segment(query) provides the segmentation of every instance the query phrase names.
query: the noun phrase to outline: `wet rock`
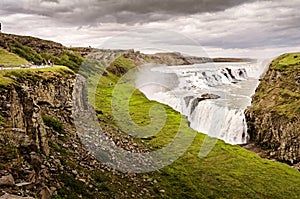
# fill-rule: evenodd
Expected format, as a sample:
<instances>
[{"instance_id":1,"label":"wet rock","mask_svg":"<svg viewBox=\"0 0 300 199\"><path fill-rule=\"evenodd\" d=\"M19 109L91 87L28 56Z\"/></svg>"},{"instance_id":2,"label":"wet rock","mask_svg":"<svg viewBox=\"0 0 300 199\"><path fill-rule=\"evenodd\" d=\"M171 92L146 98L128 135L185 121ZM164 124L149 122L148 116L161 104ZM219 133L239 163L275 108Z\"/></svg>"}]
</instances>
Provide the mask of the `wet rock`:
<instances>
[{"instance_id":1,"label":"wet rock","mask_svg":"<svg viewBox=\"0 0 300 199\"><path fill-rule=\"evenodd\" d=\"M217 99L221 97L219 95L206 93L207 94L202 94L201 97L199 97L195 98L192 102L190 112L190 116L194 111L195 109L201 101L213 99Z\"/></svg>"},{"instance_id":2,"label":"wet rock","mask_svg":"<svg viewBox=\"0 0 300 199\"><path fill-rule=\"evenodd\" d=\"M184 97L184 100L185 102L187 108L190 102L194 97L192 96L188 96Z\"/></svg>"},{"instance_id":3,"label":"wet rock","mask_svg":"<svg viewBox=\"0 0 300 199\"><path fill-rule=\"evenodd\" d=\"M206 93L207 94L202 94L200 99L199 97L198 100L203 101L201 100L212 99L217 99L221 97L219 95Z\"/></svg>"}]
</instances>

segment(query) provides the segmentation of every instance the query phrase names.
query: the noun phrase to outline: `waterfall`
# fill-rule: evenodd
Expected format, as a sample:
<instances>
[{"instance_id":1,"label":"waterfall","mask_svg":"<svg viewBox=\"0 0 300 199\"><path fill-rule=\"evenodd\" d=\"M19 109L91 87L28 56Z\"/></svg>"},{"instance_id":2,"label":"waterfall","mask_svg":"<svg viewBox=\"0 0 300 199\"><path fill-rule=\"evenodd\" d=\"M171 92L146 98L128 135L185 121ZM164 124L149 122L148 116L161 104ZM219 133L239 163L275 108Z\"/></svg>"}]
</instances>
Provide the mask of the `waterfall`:
<instances>
[{"instance_id":1,"label":"waterfall","mask_svg":"<svg viewBox=\"0 0 300 199\"><path fill-rule=\"evenodd\" d=\"M259 82L258 80L265 69L259 61L258 63L212 63L200 64L189 66L166 66L152 67L148 68L146 72L139 74L136 85L150 100L155 100L161 103L167 104L187 117L190 122L190 127L198 131L223 140L228 143L233 144L245 144L249 139L247 132L247 126L244 113L245 108L251 104L251 97L254 93ZM155 77L155 85L152 77ZM174 82L170 86L168 82Z\"/></svg>"},{"instance_id":2,"label":"waterfall","mask_svg":"<svg viewBox=\"0 0 300 199\"><path fill-rule=\"evenodd\" d=\"M239 109L232 109L227 107L221 106L215 104L210 100L200 102L192 113L188 118L190 122L190 126L194 129L198 131L223 140L231 144L243 144L247 142L249 138L243 110Z\"/></svg>"}]
</instances>

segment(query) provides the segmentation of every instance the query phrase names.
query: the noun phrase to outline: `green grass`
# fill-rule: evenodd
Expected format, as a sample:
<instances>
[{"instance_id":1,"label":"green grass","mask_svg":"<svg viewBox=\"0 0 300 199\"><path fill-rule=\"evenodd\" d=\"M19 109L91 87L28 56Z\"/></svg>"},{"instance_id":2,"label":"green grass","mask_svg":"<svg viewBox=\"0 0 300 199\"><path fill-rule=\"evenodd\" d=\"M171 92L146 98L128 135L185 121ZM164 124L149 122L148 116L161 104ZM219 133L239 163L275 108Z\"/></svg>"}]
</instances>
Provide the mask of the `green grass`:
<instances>
[{"instance_id":1,"label":"green grass","mask_svg":"<svg viewBox=\"0 0 300 199\"><path fill-rule=\"evenodd\" d=\"M56 55L48 53L37 53L35 50L16 41L10 43L11 52L18 56L24 59L20 59L24 61L26 60L32 62L40 66L43 62L43 60L53 60L55 64L60 65L66 66L73 70L73 71L77 72L84 60L84 58L72 52L67 50L63 50L59 55Z\"/></svg>"},{"instance_id":2,"label":"green grass","mask_svg":"<svg viewBox=\"0 0 300 199\"><path fill-rule=\"evenodd\" d=\"M60 180L61 179L65 186L70 188L70 190L59 189L58 192L59 195L63 196L64 199L79 199L78 194L85 196L87 198L92 198L93 195L90 193L89 189L84 183L77 180L74 177L67 173L63 173L59 175Z\"/></svg>"},{"instance_id":3,"label":"green grass","mask_svg":"<svg viewBox=\"0 0 300 199\"><path fill-rule=\"evenodd\" d=\"M24 65L29 63L24 59L14 54L7 51L2 48L0 48L0 65L2 65L6 67L20 66L20 65L24 64Z\"/></svg>"},{"instance_id":4,"label":"green grass","mask_svg":"<svg viewBox=\"0 0 300 199\"><path fill-rule=\"evenodd\" d=\"M39 54L29 47L23 45L16 41L15 42L10 44L11 52L18 55L19 56L25 59L30 62L38 63L42 63L43 58L42 58L40 54Z\"/></svg>"},{"instance_id":5,"label":"green grass","mask_svg":"<svg viewBox=\"0 0 300 199\"><path fill-rule=\"evenodd\" d=\"M82 63L83 63L84 60L85 59L68 51L64 51L60 56L55 56L51 54L47 53L40 54L43 59L50 60L54 60L54 63L60 65L66 66L73 70L73 71L77 72Z\"/></svg>"},{"instance_id":6,"label":"green grass","mask_svg":"<svg viewBox=\"0 0 300 199\"><path fill-rule=\"evenodd\" d=\"M0 87L4 87L14 83L16 83L16 85L21 78L33 81L39 81L42 79L49 79L54 77L58 75L74 75L74 72L72 71L68 68L64 66L54 66L54 67L34 69L30 69L26 68L22 69L2 70L0 70Z\"/></svg>"},{"instance_id":7,"label":"green grass","mask_svg":"<svg viewBox=\"0 0 300 199\"><path fill-rule=\"evenodd\" d=\"M271 81L268 79L263 79L256 92L254 96L254 100L257 101L256 106L250 109L257 111L272 112L276 112L278 115L287 117L291 120L299 116L300 98L299 90L299 86L296 82L296 78L298 78L300 69L300 53L288 53L280 56L271 63L270 70L278 73L276 78ZM269 83L272 82L272 85Z\"/></svg>"},{"instance_id":8,"label":"green grass","mask_svg":"<svg viewBox=\"0 0 300 199\"><path fill-rule=\"evenodd\" d=\"M4 119L0 114L0 125L2 125L4 121Z\"/></svg>"},{"instance_id":9,"label":"green grass","mask_svg":"<svg viewBox=\"0 0 300 199\"><path fill-rule=\"evenodd\" d=\"M283 71L292 70L298 68L299 70L300 64L300 53L288 53L280 56L272 62L272 63L271 69L274 69L279 71Z\"/></svg>"},{"instance_id":10,"label":"green grass","mask_svg":"<svg viewBox=\"0 0 300 199\"><path fill-rule=\"evenodd\" d=\"M121 79L111 71L107 70L105 75L101 76L100 81L94 71L88 81L90 85L98 84L96 92L89 90L89 97L95 97L95 107L97 111L102 113L98 115L101 122L106 125L117 126L125 124L125 132L135 134L143 133L132 127L127 119L128 115L124 115L123 121L118 120L116 121L113 115L112 105L118 110L125 111L128 109L123 105L129 104L129 114L134 122L143 127L151 123L151 119L157 123L161 122L163 126L162 130L156 129L156 125L150 126L150 130L153 130L158 133L145 139L138 139L148 147L156 150L161 148L173 140L179 129L185 135L181 144L184 145L184 139L194 138L187 151L178 159L170 165L157 171L145 174L139 174L139 177L146 178L157 179L157 186L166 192L160 192L151 186L147 186L146 188L153 191L155 197L176 198L299 198L300 188L300 173L284 164L268 160L262 159L257 155L238 146L232 146L219 140L207 157L203 158L198 157L199 152L204 141L207 136L196 132L188 127L188 122L180 114L169 107L147 99L142 93L136 90L132 93L134 85ZM134 67L131 61L122 57L111 65L114 66L123 67L126 72ZM112 102L112 96L116 97L116 103ZM165 113L160 108L150 108L153 107L164 107ZM167 116L165 122L162 114ZM294 94L288 93L293 98ZM120 79L118 88L116 85ZM101 68L99 65L94 68ZM126 98L130 94L129 100ZM126 102L121 102L123 98ZM137 132L129 132L133 130ZM128 127L126 130L126 123ZM142 137L146 135L139 135Z\"/></svg>"},{"instance_id":11,"label":"green grass","mask_svg":"<svg viewBox=\"0 0 300 199\"><path fill-rule=\"evenodd\" d=\"M62 123L58 120L55 118L48 116L44 115L46 116L43 116L43 121L46 126L53 128L53 130L57 131L59 133L64 133L64 127Z\"/></svg>"}]
</instances>

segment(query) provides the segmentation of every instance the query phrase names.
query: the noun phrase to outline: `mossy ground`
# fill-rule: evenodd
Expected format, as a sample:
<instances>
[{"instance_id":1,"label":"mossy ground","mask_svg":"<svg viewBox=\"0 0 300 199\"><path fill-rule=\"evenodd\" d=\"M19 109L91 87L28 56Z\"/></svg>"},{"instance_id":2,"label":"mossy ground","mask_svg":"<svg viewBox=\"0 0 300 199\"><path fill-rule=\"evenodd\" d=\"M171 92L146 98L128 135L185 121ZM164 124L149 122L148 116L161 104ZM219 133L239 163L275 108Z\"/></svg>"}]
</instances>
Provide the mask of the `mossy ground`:
<instances>
[{"instance_id":1,"label":"mossy ground","mask_svg":"<svg viewBox=\"0 0 300 199\"><path fill-rule=\"evenodd\" d=\"M13 83L17 83L20 78L25 78L28 80L37 81L43 79L51 78L59 74L62 75L68 75L73 74L74 76L74 72L68 68L64 66L53 66L55 67L44 68L30 69L26 68L7 70L0 70L0 87L4 87L9 85Z\"/></svg>"},{"instance_id":2,"label":"mossy ground","mask_svg":"<svg viewBox=\"0 0 300 199\"><path fill-rule=\"evenodd\" d=\"M263 79L258 88L253 98L257 105L251 108L254 110L259 110L263 112L274 112L281 116L285 116L290 119L294 119L296 117L300 117L300 92L299 88L300 78L300 53L290 53L288 54L284 54L280 56L272 62L270 66L270 70L276 75L276 80L274 76L271 82L269 79ZM272 82L272 85L269 83ZM271 76L271 74L268 75Z\"/></svg>"},{"instance_id":3,"label":"mossy ground","mask_svg":"<svg viewBox=\"0 0 300 199\"><path fill-rule=\"evenodd\" d=\"M151 123L152 118L149 114L150 107L159 105L165 108L167 119L162 129L157 134L146 139L136 139L153 149L159 149L174 139L180 125L182 125L184 132L189 136L195 136L191 145L181 157L168 166L159 170L149 173L139 174L140 178L153 179L158 179L158 186L165 191L153 190L154 197L179 198L300 198L300 173L284 164L260 158L259 156L240 147L227 144L222 141L218 141L207 157L201 158L198 155L204 140L207 136L196 132L189 128L187 120L178 113L169 107L147 99L142 93L137 90L131 95L129 102L129 112L132 119L136 124L143 126ZM96 83L98 84L96 92L90 90L89 96L95 97L95 109L99 114L98 116L101 122L113 126L118 126L114 118L112 107L112 97L115 95L122 96L122 93L116 94L114 93L119 77L106 70L105 75L101 76L100 81L97 75L90 76L88 84L92 85ZM121 57L114 62L112 66L117 65L124 68L127 71L134 66L130 60ZM124 80L121 84L125 95L132 91L132 85ZM145 187L151 191L152 187ZM159 113L155 115L161 115L161 111Z\"/></svg>"},{"instance_id":4,"label":"mossy ground","mask_svg":"<svg viewBox=\"0 0 300 199\"><path fill-rule=\"evenodd\" d=\"M2 48L0 48L0 65L7 67L10 67L19 66L23 64L24 65L29 63L24 59L14 54L7 51Z\"/></svg>"}]
</instances>

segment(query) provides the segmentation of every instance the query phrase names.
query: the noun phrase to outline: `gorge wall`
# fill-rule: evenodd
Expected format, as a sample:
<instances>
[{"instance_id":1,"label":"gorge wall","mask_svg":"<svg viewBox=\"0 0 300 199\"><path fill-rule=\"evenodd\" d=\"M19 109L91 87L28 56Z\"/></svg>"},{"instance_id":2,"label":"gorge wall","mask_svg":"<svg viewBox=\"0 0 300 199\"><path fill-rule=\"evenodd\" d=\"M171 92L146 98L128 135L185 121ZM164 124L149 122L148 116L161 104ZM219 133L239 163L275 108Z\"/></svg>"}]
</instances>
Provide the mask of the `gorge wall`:
<instances>
[{"instance_id":1,"label":"gorge wall","mask_svg":"<svg viewBox=\"0 0 300 199\"><path fill-rule=\"evenodd\" d=\"M43 121L47 116L55 118L65 124L67 128L70 128L72 124L72 94L75 74L67 69L63 74L56 72L38 74L30 73L23 77L19 77L17 82L0 89L1 100L0 105L0 113L3 118L4 116L4 122L7 130L9 129L24 137L19 139L23 140L23 144L33 147L36 151L42 151L45 155L49 155L49 149L47 137L55 134L51 128L47 128Z\"/></svg>"},{"instance_id":2,"label":"gorge wall","mask_svg":"<svg viewBox=\"0 0 300 199\"><path fill-rule=\"evenodd\" d=\"M275 159L295 166L299 168L300 156L300 53L294 53L292 54L285 54L277 58L270 64L269 69L259 85L253 98L252 106L246 111L246 114L248 126L248 132L252 141L257 146L264 150L265 156L271 159Z\"/></svg>"},{"instance_id":3,"label":"gorge wall","mask_svg":"<svg viewBox=\"0 0 300 199\"><path fill-rule=\"evenodd\" d=\"M147 182L133 174L122 173L112 169L98 161L86 148L77 134L74 122L74 111L72 107L76 104L80 110L89 109L87 102L87 91L85 78L78 76L71 70L66 67L57 66L52 68L38 69L21 69L0 71L0 92L1 96L0 107L0 196L13 198L19 196L47 199L54 197L69 198L106 198L128 198L133 194L143 197L150 197L157 188L152 182ZM108 138L125 148L140 151L139 147L130 136L114 135L120 130L104 126ZM123 53L112 51L104 55L109 57L119 56ZM153 190L145 189L145 186L153 186ZM75 104L72 101L76 99Z\"/></svg>"},{"instance_id":4,"label":"gorge wall","mask_svg":"<svg viewBox=\"0 0 300 199\"><path fill-rule=\"evenodd\" d=\"M62 165L58 155L63 155L53 151L53 146L59 146L51 143L59 143L60 138L70 136L75 137L73 124L72 109L72 96L75 74L70 70L64 67L54 69L50 69L43 71L34 70L22 71L10 71L5 73L5 78L13 80L10 83L1 85L0 90L1 101L0 102L1 127L0 132L0 196L5 192L7 197L13 198L17 195L22 196L33 196L36 198L50 198L56 191L60 187L59 180L55 174ZM3 180L10 177L11 181Z\"/></svg>"}]
</instances>

